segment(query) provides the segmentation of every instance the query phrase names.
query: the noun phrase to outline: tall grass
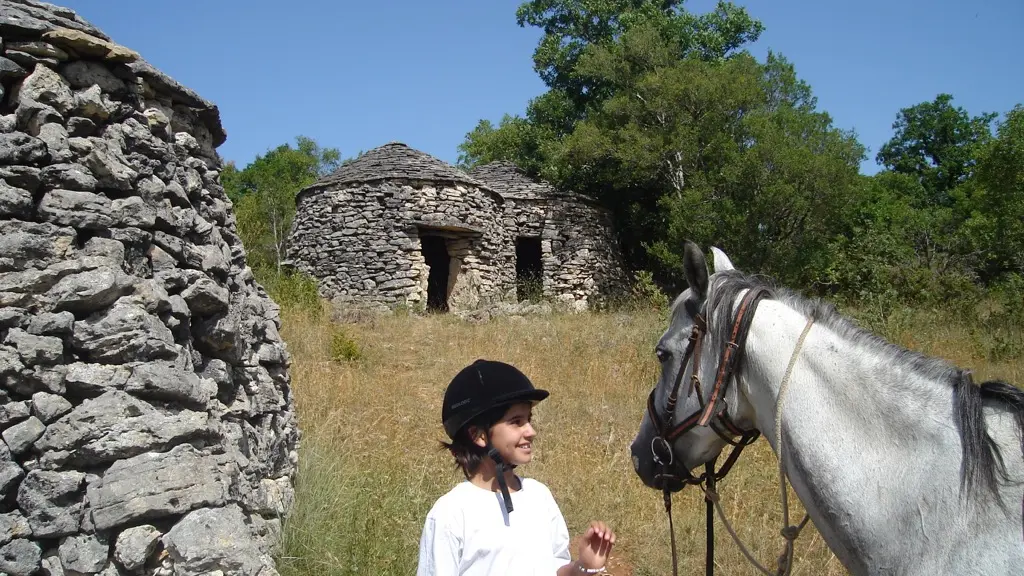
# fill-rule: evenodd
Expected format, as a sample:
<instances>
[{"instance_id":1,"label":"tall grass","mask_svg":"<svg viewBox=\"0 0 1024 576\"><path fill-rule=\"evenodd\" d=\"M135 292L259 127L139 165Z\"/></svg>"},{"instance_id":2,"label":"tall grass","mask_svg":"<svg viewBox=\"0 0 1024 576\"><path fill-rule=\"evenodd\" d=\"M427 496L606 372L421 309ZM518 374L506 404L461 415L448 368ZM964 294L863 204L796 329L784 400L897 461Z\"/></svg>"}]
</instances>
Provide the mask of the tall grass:
<instances>
[{"instance_id":1,"label":"tall grass","mask_svg":"<svg viewBox=\"0 0 1024 576\"><path fill-rule=\"evenodd\" d=\"M388 317L363 324L345 325L344 333L358 348L358 355L331 354L337 329L322 315L309 315L296 308L285 308L283 335L293 356L292 374L303 436L295 508L285 527L285 543L278 563L283 576L402 575L415 573L418 540L425 514L436 499L462 478L447 454L439 450L441 402L444 386L457 371L480 356L512 362L553 394L534 411L538 434L534 461L519 471L546 483L554 494L574 536L593 518L610 522L619 537L610 571L617 576L666 574L671 566L668 525L660 493L644 487L632 471L627 448L640 423L647 395L658 374L652 349L666 322L664 312L651 311L499 319L483 324L469 324L444 315ZM776 459L762 440L746 450L728 478L719 486L726 512L742 538L762 562L772 566L781 546ZM887 317L876 328L903 344L975 368L978 379L997 377L1024 383L1024 363L1019 355L994 362L975 324L960 322L954 316L907 312ZM682 573L701 573L704 559L704 505L701 492L692 487L674 496L673 509ZM797 540L794 575L838 575L846 573L811 525ZM719 526L716 553L718 574L737 575L754 573L724 530ZM804 511L791 492L791 515L798 520Z\"/></svg>"}]
</instances>

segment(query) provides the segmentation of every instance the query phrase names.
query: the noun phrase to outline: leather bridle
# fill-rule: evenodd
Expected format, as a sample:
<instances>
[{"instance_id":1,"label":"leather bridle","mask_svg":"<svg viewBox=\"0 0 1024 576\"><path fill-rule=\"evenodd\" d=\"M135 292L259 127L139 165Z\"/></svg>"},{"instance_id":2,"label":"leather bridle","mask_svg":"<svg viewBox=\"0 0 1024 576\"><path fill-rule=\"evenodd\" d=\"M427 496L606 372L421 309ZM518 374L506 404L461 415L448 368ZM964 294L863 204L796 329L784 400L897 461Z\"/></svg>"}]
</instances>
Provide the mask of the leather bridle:
<instances>
[{"instance_id":1,"label":"leather bridle","mask_svg":"<svg viewBox=\"0 0 1024 576\"><path fill-rule=\"evenodd\" d=\"M673 574L678 575L678 564L671 510L672 483L679 486L676 491L688 485L705 485L705 499L707 503L707 541L706 574L713 574L714 523L712 498L715 493L715 484L726 476L744 447L754 443L760 436L758 429L743 430L730 418L725 398L735 370L743 351L743 347L758 303L770 294L765 288L747 290L731 322L730 338L720 354L715 380L706 403L698 372L701 360L702 346L707 330L704 306L694 319L694 325L670 393L666 401L664 422L659 418L655 405L656 385L649 395L647 405L648 413L658 433L652 441L651 448L654 461L661 467L661 472L655 475L655 483L661 484L670 525L673 567ZM713 461L706 464L704 473L695 478L682 463L674 459L672 443L682 435L699 426L708 426L720 437L734 448L723 466L716 471ZM692 361L693 368L687 394L687 399L696 391L700 407L677 425L672 424L685 369Z\"/></svg>"}]
</instances>

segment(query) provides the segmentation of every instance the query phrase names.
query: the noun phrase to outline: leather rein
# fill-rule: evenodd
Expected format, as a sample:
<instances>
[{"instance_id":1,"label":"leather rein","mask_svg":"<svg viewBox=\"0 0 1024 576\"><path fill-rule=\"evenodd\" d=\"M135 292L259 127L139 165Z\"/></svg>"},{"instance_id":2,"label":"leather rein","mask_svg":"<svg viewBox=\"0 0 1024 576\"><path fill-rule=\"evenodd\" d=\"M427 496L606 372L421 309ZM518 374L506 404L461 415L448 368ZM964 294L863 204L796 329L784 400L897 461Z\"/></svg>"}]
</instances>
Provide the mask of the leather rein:
<instances>
[{"instance_id":1,"label":"leather rein","mask_svg":"<svg viewBox=\"0 0 1024 576\"><path fill-rule=\"evenodd\" d=\"M761 436L758 430L743 430L730 418L725 397L742 353L744 344L758 303L770 294L765 288L748 290L741 302L731 323L730 339L720 354L717 373L708 398L705 403L703 387L698 375L702 352L702 344L707 331L707 322L702 311L695 316L693 328L670 394L667 399L665 409L666 419L662 422L655 408L655 387L648 396L647 409L658 434L652 441L651 447L654 460L662 469L654 478L661 481L666 511L669 519L672 551L673 574L678 576L678 563L671 511L671 483L702 486L707 504L707 530L706 575L712 575L714 567L714 532L713 509L717 502L716 483L726 476L744 448L753 443ZM718 436L734 447L723 466L716 471L714 461L705 464L705 472L696 478L679 462L675 461L671 445L678 437L699 426L709 426ZM676 425L673 420L685 369L692 359L693 369L687 393L687 399L696 391L700 407Z\"/></svg>"}]
</instances>

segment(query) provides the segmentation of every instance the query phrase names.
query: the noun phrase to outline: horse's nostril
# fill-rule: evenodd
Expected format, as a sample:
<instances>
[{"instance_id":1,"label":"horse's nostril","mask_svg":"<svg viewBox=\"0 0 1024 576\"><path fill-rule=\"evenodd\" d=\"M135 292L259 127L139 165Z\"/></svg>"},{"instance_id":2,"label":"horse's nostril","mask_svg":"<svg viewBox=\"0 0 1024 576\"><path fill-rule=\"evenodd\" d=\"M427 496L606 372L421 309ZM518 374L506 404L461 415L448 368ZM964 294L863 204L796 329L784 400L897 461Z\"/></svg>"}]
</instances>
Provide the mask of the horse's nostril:
<instances>
[{"instance_id":1,"label":"horse's nostril","mask_svg":"<svg viewBox=\"0 0 1024 576\"><path fill-rule=\"evenodd\" d=\"M639 471L640 465L639 457L635 455L632 456L632 461L634 468L635 471Z\"/></svg>"}]
</instances>

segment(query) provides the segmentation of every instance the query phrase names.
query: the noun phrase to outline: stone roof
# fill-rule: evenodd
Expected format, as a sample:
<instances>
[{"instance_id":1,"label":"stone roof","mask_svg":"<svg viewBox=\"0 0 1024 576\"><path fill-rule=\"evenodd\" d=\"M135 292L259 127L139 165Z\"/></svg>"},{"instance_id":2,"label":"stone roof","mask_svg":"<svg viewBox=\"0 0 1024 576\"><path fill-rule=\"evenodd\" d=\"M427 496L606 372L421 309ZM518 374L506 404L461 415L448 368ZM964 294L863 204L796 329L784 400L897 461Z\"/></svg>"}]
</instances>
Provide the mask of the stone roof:
<instances>
[{"instance_id":1,"label":"stone roof","mask_svg":"<svg viewBox=\"0 0 1024 576\"><path fill-rule=\"evenodd\" d=\"M469 171L470 176L483 182L505 198L519 200L541 200L559 197L583 202L594 203L594 199L588 196L572 192L559 191L548 182L535 180L530 177L521 169L513 163L505 161L496 161L478 166Z\"/></svg>"},{"instance_id":2,"label":"stone roof","mask_svg":"<svg viewBox=\"0 0 1024 576\"><path fill-rule=\"evenodd\" d=\"M60 46L72 49L84 56L105 61L123 63L136 74L143 77L154 89L171 97L173 103L195 108L198 116L210 131L215 149L226 140L226 133L222 124L218 107L145 61L138 53L117 44L107 35L80 16L72 9L34 0L0 0L0 35L6 43L12 40L42 40Z\"/></svg>"},{"instance_id":3,"label":"stone roof","mask_svg":"<svg viewBox=\"0 0 1024 576\"><path fill-rule=\"evenodd\" d=\"M321 187L325 185L370 182L389 179L404 179L437 182L458 182L484 188L488 186L443 161L400 142L391 142L369 151L316 182L310 187Z\"/></svg>"}]
</instances>

